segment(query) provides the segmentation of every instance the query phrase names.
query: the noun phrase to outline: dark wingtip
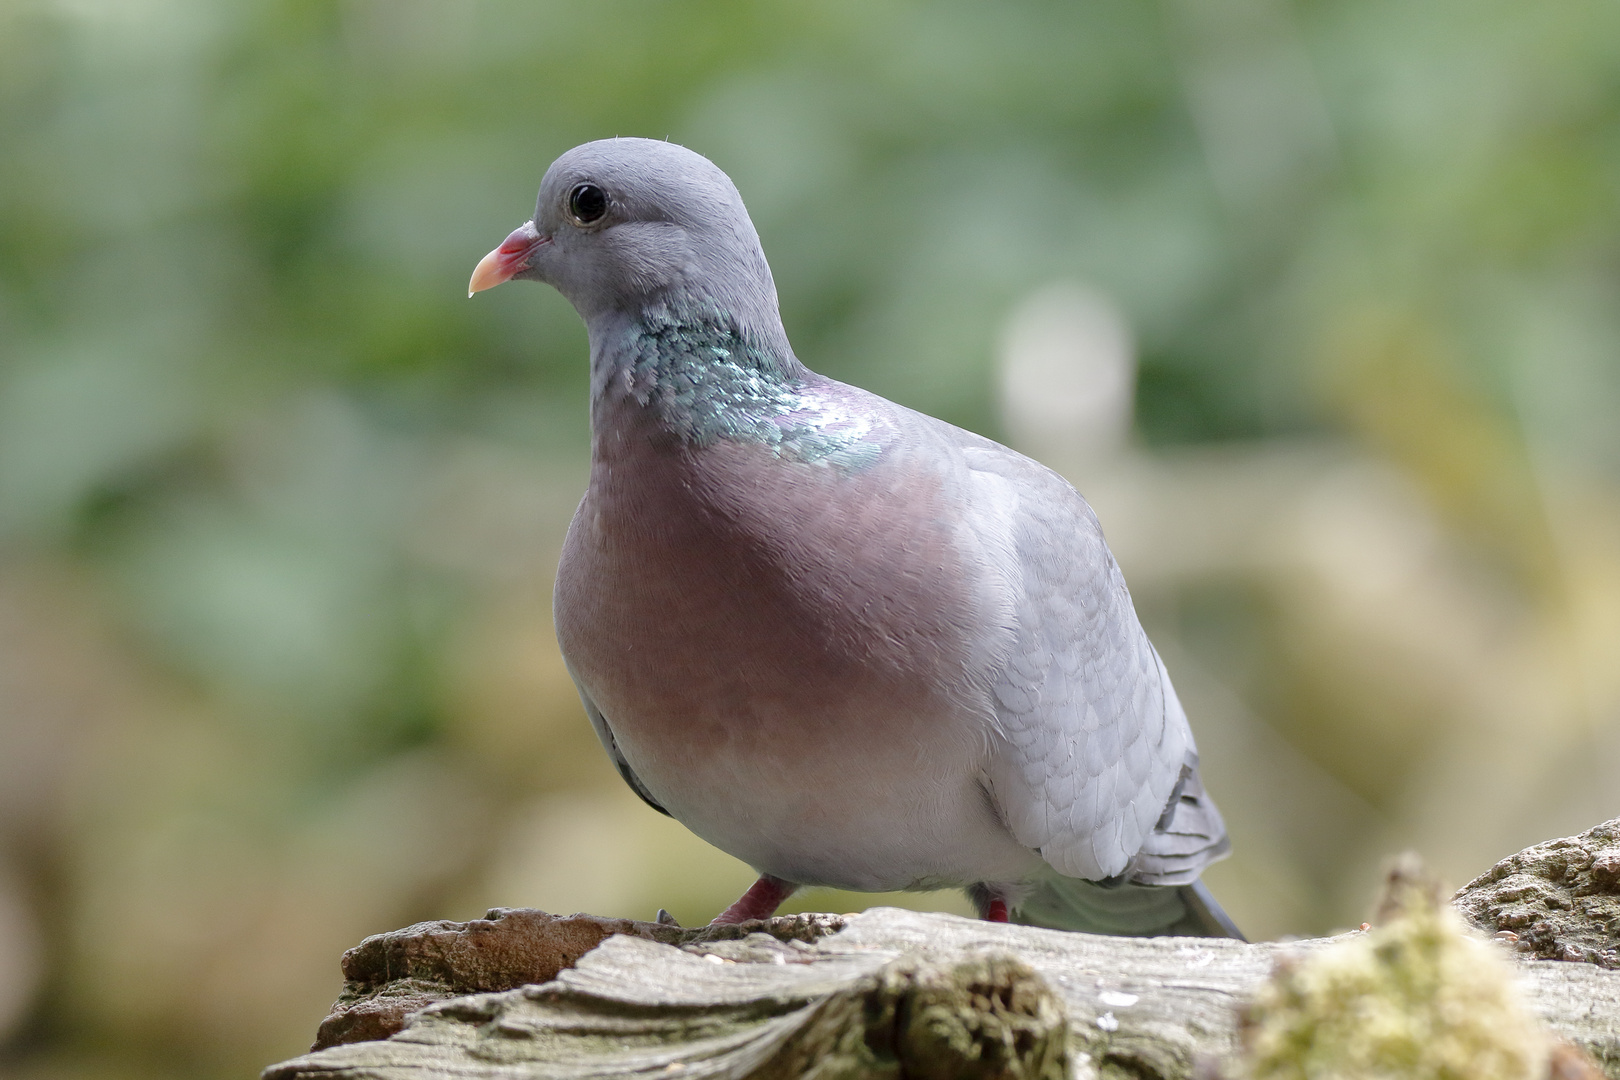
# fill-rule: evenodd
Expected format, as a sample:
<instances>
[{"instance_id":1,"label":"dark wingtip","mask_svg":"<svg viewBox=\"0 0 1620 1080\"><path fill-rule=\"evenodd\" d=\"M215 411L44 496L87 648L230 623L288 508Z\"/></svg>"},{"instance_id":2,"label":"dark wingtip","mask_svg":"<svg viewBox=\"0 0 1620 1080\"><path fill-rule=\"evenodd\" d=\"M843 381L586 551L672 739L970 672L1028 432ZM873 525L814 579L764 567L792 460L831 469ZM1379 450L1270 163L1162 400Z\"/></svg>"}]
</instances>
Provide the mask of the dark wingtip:
<instances>
[{"instance_id":1,"label":"dark wingtip","mask_svg":"<svg viewBox=\"0 0 1620 1080\"><path fill-rule=\"evenodd\" d=\"M1249 941L1200 879L1180 888L1182 898L1187 907L1189 917L1204 930L1205 936L1229 938L1244 942Z\"/></svg>"}]
</instances>

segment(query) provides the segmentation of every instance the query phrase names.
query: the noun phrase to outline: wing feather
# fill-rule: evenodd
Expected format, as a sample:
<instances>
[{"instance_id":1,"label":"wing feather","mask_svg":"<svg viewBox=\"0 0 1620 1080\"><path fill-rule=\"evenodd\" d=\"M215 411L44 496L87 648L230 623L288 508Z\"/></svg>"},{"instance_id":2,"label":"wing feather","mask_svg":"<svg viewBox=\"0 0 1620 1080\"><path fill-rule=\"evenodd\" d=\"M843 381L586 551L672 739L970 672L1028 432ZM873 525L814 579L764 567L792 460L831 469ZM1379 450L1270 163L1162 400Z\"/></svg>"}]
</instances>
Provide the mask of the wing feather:
<instances>
[{"instance_id":1,"label":"wing feather","mask_svg":"<svg viewBox=\"0 0 1620 1080\"><path fill-rule=\"evenodd\" d=\"M1129 872L1165 811L1194 751L1190 729L1157 655L1137 619L1126 585L1089 505L1066 481L1041 465L994 444L974 442L962 448L976 484L974 511L983 533L1003 536L1000 555L1012 564L1002 574L1013 594L1015 645L993 676L993 702L1001 735L993 749L987 779L1006 822L1020 842L1036 850L1059 874L1096 881ZM1187 863L1177 843L1165 849L1158 863Z\"/></svg>"}]
</instances>

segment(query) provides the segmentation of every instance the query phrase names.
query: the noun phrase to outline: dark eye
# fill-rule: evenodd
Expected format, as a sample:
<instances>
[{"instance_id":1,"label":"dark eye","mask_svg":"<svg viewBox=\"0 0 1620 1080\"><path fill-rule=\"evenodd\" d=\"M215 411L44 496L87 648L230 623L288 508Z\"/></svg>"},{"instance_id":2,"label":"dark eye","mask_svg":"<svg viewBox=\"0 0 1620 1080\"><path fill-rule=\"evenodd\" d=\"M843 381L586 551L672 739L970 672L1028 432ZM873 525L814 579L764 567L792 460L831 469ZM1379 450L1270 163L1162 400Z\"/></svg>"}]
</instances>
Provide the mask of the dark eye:
<instances>
[{"instance_id":1,"label":"dark eye","mask_svg":"<svg viewBox=\"0 0 1620 1080\"><path fill-rule=\"evenodd\" d=\"M579 224L590 224L600 219L607 210L607 193L601 188L591 183L582 183L573 188L569 197L569 208L572 216Z\"/></svg>"}]
</instances>

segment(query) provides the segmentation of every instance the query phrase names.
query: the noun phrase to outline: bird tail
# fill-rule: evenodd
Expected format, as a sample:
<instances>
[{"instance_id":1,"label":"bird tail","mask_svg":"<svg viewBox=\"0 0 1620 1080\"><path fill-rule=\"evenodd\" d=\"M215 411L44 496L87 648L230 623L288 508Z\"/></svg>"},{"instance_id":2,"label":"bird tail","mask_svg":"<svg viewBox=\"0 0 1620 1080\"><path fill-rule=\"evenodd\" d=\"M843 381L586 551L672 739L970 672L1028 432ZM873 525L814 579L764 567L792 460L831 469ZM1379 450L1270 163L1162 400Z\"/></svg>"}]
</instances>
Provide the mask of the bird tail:
<instances>
[{"instance_id":1,"label":"bird tail","mask_svg":"<svg viewBox=\"0 0 1620 1080\"><path fill-rule=\"evenodd\" d=\"M1036 879L1016 913L1017 921L1048 928L1127 936L1195 936L1246 939L1199 878L1205 866L1228 855L1230 845L1220 811L1204 789L1198 773L1196 752L1189 751L1179 780L1160 819L1124 872L1115 878L1100 882L1064 877L1052 870Z\"/></svg>"},{"instance_id":2,"label":"bird tail","mask_svg":"<svg viewBox=\"0 0 1620 1080\"><path fill-rule=\"evenodd\" d=\"M1053 874L1040 878L1012 917L1019 923L1055 929L1124 936L1190 936L1246 939L1201 880L1174 886L1143 885L1126 882L1102 884Z\"/></svg>"}]
</instances>

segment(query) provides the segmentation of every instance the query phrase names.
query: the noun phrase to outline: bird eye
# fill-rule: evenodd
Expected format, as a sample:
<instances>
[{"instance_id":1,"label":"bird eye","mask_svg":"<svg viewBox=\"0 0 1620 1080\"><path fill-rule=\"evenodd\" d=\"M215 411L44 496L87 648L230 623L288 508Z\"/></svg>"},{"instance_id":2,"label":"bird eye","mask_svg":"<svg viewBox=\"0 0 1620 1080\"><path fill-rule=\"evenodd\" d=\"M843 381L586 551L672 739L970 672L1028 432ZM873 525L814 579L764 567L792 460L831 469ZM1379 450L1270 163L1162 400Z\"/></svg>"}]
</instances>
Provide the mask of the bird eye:
<instances>
[{"instance_id":1,"label":"bird eye","mask_svg":"<svg viewBox=\"0 0 1620 1080\"><path fill-rule=\"evenodd\" d=\"M607 194L601 187L588 183L582 183L573 188L569 197L569 207L571 215L579 224L590 224L600 219L607 210Z\"/></svg>"}]
</instances>

